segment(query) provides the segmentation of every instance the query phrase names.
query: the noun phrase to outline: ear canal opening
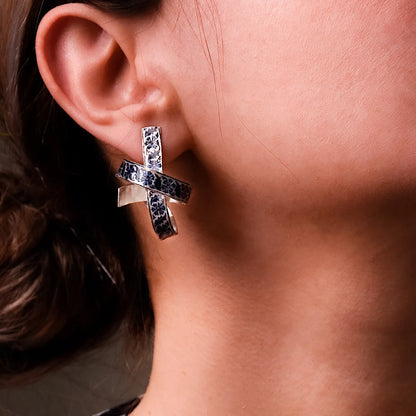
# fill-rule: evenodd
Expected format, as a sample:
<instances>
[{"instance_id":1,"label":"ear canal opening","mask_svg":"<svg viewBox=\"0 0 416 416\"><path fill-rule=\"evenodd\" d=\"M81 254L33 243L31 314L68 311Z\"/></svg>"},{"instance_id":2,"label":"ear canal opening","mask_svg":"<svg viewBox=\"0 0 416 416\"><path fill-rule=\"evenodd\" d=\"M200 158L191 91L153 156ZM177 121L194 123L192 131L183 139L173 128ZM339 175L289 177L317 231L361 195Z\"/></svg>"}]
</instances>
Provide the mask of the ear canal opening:
<instances>
[{"instance_id":1,"label":"ear canal opening","mask_svg":"<svg viewBox=\"0 0 416 416\"><path fill-rule=\"evenodd\" d=\"M133 81L134 77L127 58L120 46L113 41L113 48L103 69L105 72L101 79L102 83L101 90L103 94L114 96L118 93L120 93L120 87L125 88L123 92L125 96L127 91L132 91L135 85Z\"/></svg>"}]
</instances>

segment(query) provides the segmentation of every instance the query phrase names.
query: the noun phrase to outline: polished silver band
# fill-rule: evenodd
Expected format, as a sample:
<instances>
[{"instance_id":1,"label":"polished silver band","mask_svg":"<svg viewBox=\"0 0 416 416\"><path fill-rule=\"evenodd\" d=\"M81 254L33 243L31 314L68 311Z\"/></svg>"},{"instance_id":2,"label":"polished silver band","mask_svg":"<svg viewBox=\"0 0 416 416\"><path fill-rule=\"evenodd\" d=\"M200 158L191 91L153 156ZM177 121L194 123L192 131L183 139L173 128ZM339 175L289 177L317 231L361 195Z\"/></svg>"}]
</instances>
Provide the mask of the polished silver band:
<instances>
[{"instance_id":1,"label":"polished silver band","mask_svg":"<svg viewBox=\"0 0 416 416\"><path fill-rule=\"evenodd\" d=\"M116 176L134 184L134 185L119 188L119 206L141 201L146 200L149 210L154 230L161 240L177 234L177 228L175 220L167 204L166 198L182 203L188 202L191 192L191 186L184 182L163 174L162 161L162 156L161 135L159 127L144 127L142 133L143 165L126 160L123 161Z\"/></svg>"}]
</instances>

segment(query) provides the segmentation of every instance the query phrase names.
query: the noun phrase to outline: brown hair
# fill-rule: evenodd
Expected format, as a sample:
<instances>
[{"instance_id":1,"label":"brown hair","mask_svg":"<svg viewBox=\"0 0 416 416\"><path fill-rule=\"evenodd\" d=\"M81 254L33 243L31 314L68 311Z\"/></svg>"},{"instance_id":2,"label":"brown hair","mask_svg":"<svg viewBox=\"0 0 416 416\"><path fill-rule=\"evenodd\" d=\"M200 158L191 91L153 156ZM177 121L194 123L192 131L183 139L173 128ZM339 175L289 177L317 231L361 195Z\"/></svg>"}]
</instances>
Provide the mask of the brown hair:
<instances>
[{"instance_id":1,"label":"brown hair","mask_svg":"<svg viewBox=\"0 0 416 416\"><path fill-rule=\"evenodd\" d=\"M0 162L0 386L8 386L28 381L63 363L78 353L97 345L109 336L125 322L136 345L152 330L153 316L149 293L136 238L126 211L115 207L115 179L95 139L70 119L53 100L43 83L37 68L34 47L36 30L43 15L52 8L67 2L59 0L3 0L1 9L0 54L0 153L7 149L11 157L7 163ZM158 4L157 0L86 0L80 1L113 13L138 13L152 11Z\"/></svg>"}]
</instances>

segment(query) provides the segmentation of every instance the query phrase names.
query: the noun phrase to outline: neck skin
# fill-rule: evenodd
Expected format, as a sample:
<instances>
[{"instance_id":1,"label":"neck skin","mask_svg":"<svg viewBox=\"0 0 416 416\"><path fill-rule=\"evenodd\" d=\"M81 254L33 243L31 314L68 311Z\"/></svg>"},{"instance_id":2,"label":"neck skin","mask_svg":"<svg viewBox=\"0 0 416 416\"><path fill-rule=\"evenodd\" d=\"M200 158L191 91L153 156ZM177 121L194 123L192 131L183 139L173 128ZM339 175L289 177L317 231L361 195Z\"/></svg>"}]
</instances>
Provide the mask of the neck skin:
<instances>
[{"instance_id":1,"label":"neck skin","mask_svg":"<svg viewBox=\"0 0 416 416\"><path fill-rule=\"evenodd\" d=\"M154 361L150 384L143 400L132 415L172 416L313 415L361 416L366 415L388 416L416 414L416 255L416 203L408 200L380 201L332 214L292 216L281 211L279 218L244 205L236 193L231 198L241 209L232 217L235 222L229 227L214 226L215 222L225 225L228 212L224 212L224 204L213 202L204 211L202 202L209 195L194 196L201 214L190 215L178 208L174 209L179 225L185 230L179 236L162 243L148 237L143 243L156 318ZM146 207L135 208L140 229L148 228ZM195 222L206 223L206 235L196 231Z\"/></svg>"}]
</instances>

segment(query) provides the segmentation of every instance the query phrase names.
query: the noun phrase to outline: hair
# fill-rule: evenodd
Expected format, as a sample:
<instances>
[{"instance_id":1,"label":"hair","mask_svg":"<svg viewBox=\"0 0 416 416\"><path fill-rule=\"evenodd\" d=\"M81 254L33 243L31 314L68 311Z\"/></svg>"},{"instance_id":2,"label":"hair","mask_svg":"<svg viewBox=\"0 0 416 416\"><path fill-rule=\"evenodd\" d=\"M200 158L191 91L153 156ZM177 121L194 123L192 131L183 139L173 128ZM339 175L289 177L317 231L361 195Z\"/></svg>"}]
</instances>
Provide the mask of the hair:
<instances>
[{"instance_id":1,"label":"hair","mask_svg":"<svg viewBox=\"0 0 416 416\"><path fill-rule=\"evenodd\" d=\"M36 64L35 49L35 36L40 19L52 8L68 2L57 0L2 0L0 38L0 154L6 151L10 156L7 162L0 160L0 386L9 386L31 381L48 371L64 364L81 352L97 346L125 324L135 347L143 344L153 329L153 312L137 239L127 211L116 207L115 201L117 184L106 160L94 137L80 127L56 104L43 83ZM154 12L158 5L159 0L77 0L114 14Z\"/></svg>"}]
</instances>

